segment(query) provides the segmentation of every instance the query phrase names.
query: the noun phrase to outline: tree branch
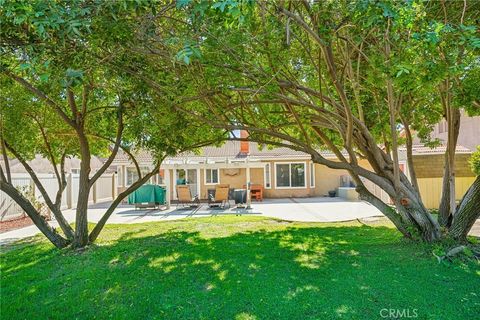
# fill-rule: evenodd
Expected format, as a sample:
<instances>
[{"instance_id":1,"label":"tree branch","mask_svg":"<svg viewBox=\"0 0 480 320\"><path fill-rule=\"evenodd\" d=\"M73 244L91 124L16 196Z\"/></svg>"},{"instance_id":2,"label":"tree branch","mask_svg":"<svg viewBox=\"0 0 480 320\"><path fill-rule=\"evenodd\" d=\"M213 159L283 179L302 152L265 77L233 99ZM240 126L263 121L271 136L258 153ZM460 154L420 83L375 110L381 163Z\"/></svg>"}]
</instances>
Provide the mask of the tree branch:
<instances>
[{"instance_id":1,"label":"tree branch","mask_svg":"<svg viewBox=\"0 0 480 320\"><path fill-rule=\"evenodd\" d=\"M52 107L55 112L68 124L73 127L75 127L75 122L71 119L68 116L57 103L50 98L44 93L40 90L24 79L14 74L7 70L2 72L21 85L40 99L45 102Z\"/></svg>"}]
</instances>

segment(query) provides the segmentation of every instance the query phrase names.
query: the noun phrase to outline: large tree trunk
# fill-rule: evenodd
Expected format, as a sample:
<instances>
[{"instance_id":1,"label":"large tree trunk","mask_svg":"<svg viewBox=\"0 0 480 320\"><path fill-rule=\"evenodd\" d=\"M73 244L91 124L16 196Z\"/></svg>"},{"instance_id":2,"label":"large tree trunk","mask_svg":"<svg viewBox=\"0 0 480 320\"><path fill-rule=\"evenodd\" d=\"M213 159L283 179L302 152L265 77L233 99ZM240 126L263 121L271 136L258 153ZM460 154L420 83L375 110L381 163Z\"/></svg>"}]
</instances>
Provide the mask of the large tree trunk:
<instances>
[{"instance_id":1,"label":"large tree trunk","mask_svg":"<svg viewBox=\"0 0 480 320\"><path fill-rule=\"evenodd\" d=\"M468 190L464 196L454 216L451 228L449 230L449 235L453 238L460 241L466 241L466 237L475 222L480 216L480 176L478 176L472 185Z\"/></svg>"},{"instance_id":2,"label":"large tree trunk","mask_svg":"<svg viewBox=\"0 0 480 320\"><path fill-rule=\"evenodd\" d=\"M17 189L10 184L0 179L0 189L12 198L27 214L31 218L34 223L45 236L58 248L63 248L67 246L69 242L56 232L47 222L37 211L34 207Z\"/></svg>"},{"instance_id":3,"label":"large tree trunk","mask_svg":"<svg viewBox=\"0 0 480 320\"><path fill-rule=\"evenodd\" d=\"M114 211L121 202L130 192L135 191L131 189L128 193L125 191L119 194L115 200L114 200L100 220L97 223L93 229L88 237L90 242L93 243L97 238L108 220Z\"/></svg>"},{"instance_id":4,"label":"large tree trunk","mask_svg":"<svg viewBox=\"0 0 480 320\"><path fill-rule=\"evenodd\" d=\"M88 243L88 219L87 214L90 189L91 188L90 181L90 175L91 169L90 165L91 158L88 141L83 131L82 127L76 129L77 130L79 138L81 158L79 182L79 191L76 211L75 232L75 236L73 244L73 247L80 248L85 247Z\"/></svg>"},{"instance_id":5,"label":"large tree trunk","mask_svg":"<svg viewBox=\"0 0 480 320\"><path fill-rule=\"evenodd\" d=\"M460 109L449 107L447 111L448 131L447 149L445 155L445 165L442 190L442 196L439 208L439 216L438 220L440 225L444 227L449 227L451 224L456 205L455 200L455 156L456 148L460 127Z\"/></svg>"},{"instance_id":6,"label":"large tree trunk","mask_svg":"<svg viewBox=\"0 0 480 320\"><path fill-rule=\"evenodd\" d=\"M5 142L3 138L0 138L1 150L2 156L4 161L4 165L6 174L6 178L8 183L11 183L11 174L9 161L8 156L6 150Z\"/></svg>"},{"instance_id":7,"label":"large tree trunk","mask_svg":"<svg viewBox=\"0 0 480 320\"><path fill-rule=\"evenodd\" d=\"M118 195L116 199L114 200L105 213L95 226L89 236L89 241L94 242L97 238L103 228L111 215L124 198L137 189L145 183L153 176L158 172L160 166L158 163L153 170L134 183L128 188Z\"/></svg>"},{"instance_id":8,"label":"large tree trunk","mask_svg":"<svg viewBox=\"0 0 480 320\"><path fill-rule=\"evenodd\" d=\"M395 210L395 209L385 203L370 192L363 186L357 186L356 191L359 193L360 199L368 202L373 205L387 217L406 238L412 238L412 235L409 230L409 225Z\"/></svg>"},{"instance_id":9,"label":"large tree trunk","mask_svg":"<svg viewBox=\"0 0 480 320\"><path fill-rule=\"evenodd\" d=\"M396 210L410 217L411 223L410 227L414 230L418 230L417 231L420 237L423 241L430 242L437 241L441 239L440 225L435 221L428 210L424 206L420 199L416 198L402 198L401 201L395 202Z\"/></svg>"},{"instance_id":10,"label":"large tree trunk","mask_svg":"<svg viewBox=\"0 0 480 320\"><path fill-rule=\"evenodd\" d=\"M410 176L410 180L414 189L416 190L419 198L421 199L420 190L419 191L418 181L416 176L416 172L414 167L413 156L413 141L412 136L409 125L407 121L403 121L405 129L406 141L406 145L407 163Z\"/></svg>"},{"instance_id":11,"label":"large tree trunk","mask_svg":"<svg viewBox=\"0 0 480 320\"><path fill-rule=\"evenodd\" d=\"M75 235L73 245L76 248L80 248L86 246L88 243L88 219L87 215L89 196L90 191L89 180L90 164L88 160L88 169L85 168L84 159L82 159L81 170L79 181L79 192L78 196L76 212L75 229Z\"/></svg>"}]
</instances>

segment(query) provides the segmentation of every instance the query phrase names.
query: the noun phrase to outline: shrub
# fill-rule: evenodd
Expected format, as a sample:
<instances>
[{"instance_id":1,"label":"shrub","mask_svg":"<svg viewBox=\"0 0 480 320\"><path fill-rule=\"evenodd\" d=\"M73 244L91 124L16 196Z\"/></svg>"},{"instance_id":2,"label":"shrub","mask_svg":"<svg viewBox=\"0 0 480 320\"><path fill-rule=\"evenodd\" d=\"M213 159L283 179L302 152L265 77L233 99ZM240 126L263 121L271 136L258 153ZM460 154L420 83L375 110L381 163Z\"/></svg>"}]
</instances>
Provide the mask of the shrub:
<instances>
[{"instance_id":1,"label":"shrub","mask_svg":"<svg viewBox=\"0 0 480 320\"><path fill-rule=\"evenodd\" d=\"M472 171L475 175L480 176L480 146L477 146L477 150L472 154L469 160L470 167Z\"/></svg>"}]
</instances>

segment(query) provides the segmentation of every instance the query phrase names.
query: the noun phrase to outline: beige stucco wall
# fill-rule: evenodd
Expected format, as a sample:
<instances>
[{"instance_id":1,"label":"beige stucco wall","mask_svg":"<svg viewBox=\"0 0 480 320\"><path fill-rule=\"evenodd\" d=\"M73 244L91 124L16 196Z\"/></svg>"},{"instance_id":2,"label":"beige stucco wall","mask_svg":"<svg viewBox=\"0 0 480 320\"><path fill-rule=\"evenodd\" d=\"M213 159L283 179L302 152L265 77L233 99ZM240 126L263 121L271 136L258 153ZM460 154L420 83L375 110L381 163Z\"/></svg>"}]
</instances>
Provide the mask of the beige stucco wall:
<instances>
[{"instance_id":1,"label":"beige stucco wall","mask_svg":"<svg viewBox=\"0 0 480 320\"><path fill-rule=\"evenodd\" d=\"M328 195L328 191L333 190L340 186L340 176L344 175L349 173L343 170L331 169L323 165L315 164L315 185L314 196L324 196Z\"/></svg>"},{"instance_id":2,"label":"beige stucco wall","mask_svg":"<svg viewBox=\"0 0 480 320\"><path fill-rule=\"evenodd\" d=\"M219 169L220 184L226 184L230 185L230 188L243 188L243 186L246 182L246 175L245 177L246 172L244 168L241 168L233 170L231 169L224 170L226 169ZM200 168L200 191L201 199L207 199L208 189L215 189L215 184L205 184L205 170ZM235 170L238 173L233 174ZM228 171L231 174L227 174Z\"/></svg>"},{"instance_id":3,"label":"beige stucco wall","mask_svg":"<svg viewBox=\"0 0 480 320\"><path fill-rule=\"evenodd\" d=\"M341 176L345 175L349 175L346 170L332 169L320 164L315 164L315 187L310 194L313 196L327 196L329 190L336 190L340 185ZM359 160L358 162L360 166L370 170L372 169L370 165L367 160Z\"/></svg>"},{"instance_id":4,"label":"beige stucco wall","mask_svg":"<svg viewBox=\"0 0 480 320\"><path fill-rule=\"evenodd\" d=\"M220 169L219 171L220 179L220 183L223 184L227 184L232 188L238 189L243 188L243 187L246 183L246 169L244 168L240 168L236 169ZM214 188L214 185L210 187Z\"/></svg>"},{"instance_id":5,"label":"beige stucco wall","mask_svg":"<svg viewBox=\"0 0 480 320\"><path fill-rule=\"evenodd\" d=\"M264 169L262 168L251 168L250 171L250 180L252 184L258 184L264 186Z\"/></svg>"}]
</instances>

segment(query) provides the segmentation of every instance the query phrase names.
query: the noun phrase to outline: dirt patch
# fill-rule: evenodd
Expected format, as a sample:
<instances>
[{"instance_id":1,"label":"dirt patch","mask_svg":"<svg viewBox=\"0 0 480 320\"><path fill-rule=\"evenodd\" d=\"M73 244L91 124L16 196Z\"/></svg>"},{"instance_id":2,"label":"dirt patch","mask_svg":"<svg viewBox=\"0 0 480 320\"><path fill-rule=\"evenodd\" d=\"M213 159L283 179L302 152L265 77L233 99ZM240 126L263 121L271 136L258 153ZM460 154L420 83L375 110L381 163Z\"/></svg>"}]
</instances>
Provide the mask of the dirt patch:
<instances>
[{"instance_id":1,"label":"dirt patch","mask_svg":"<svg viewBox=\"0 0 480 320\"><path fill-rule=\"evenodd\" d=\"M28 217L24 217L7 221L4 221L0 222L0 233L2 233L21 228L32 225L33 221L27 216Z\"/></svg>"}]
</instances>

